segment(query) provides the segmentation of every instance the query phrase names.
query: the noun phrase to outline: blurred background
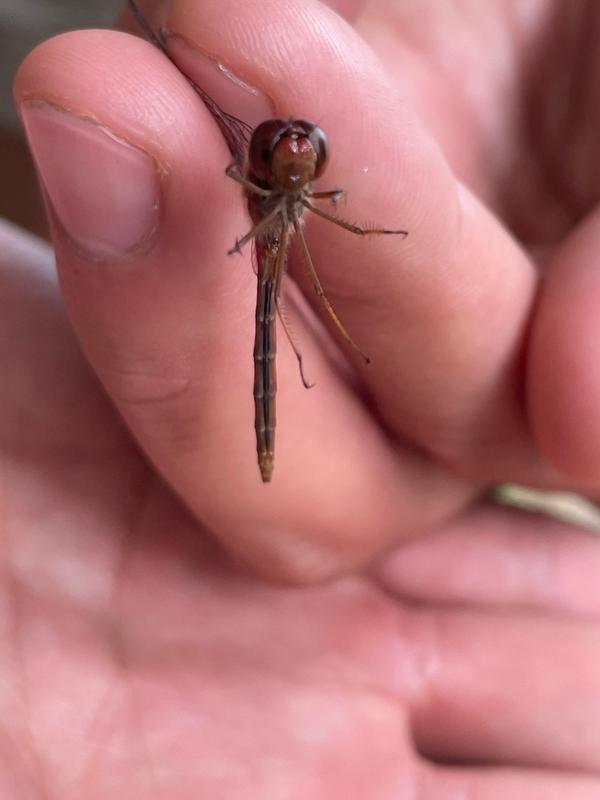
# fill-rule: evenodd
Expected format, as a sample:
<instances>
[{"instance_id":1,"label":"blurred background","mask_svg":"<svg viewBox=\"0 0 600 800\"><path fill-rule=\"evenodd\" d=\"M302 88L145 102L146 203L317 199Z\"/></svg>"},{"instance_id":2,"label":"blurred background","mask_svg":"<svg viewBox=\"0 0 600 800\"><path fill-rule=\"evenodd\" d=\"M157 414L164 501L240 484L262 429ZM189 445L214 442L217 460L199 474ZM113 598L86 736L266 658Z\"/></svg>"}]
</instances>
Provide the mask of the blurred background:
<instances>
[{"instance_id":1,"label":"blurred background","mask_svg":"<svg viewBox=\"0 0 600 800\"><path fill-rule=\"evenodd\" d=\"M45 217L36 179L12 97L12 85L14 76L20 63L29 51L44 40L59 33L80 28L114 27L119 11L123 5L123 0L0 0L0 215L44 237L47 231Z\"/></svg>"}]
</instances>

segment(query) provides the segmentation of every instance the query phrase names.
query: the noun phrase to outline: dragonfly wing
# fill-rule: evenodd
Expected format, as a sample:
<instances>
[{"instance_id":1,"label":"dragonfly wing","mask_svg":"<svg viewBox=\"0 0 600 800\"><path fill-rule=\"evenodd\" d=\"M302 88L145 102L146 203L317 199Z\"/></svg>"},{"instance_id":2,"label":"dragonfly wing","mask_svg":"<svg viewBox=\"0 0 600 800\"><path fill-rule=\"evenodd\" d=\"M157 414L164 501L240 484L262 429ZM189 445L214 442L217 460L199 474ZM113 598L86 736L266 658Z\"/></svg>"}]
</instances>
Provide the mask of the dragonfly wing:
<instances>
[{"instance_id":1,"label":"dragonfly wing","mask_svg":"<svg viewBox=\"0 0 600 800\"><path fill-rule=\"evenodd\" d=\"M251 126L233 115L225 111L199 86L180 68L168 50L165 37L156 33L142 14L135 0L128 0L128 5L134 18L149 41L162 51L183 75L206 106L215 120L226 142L232 156L237 164L243 165L252 130Z\"/></svg>"}]
</instances>

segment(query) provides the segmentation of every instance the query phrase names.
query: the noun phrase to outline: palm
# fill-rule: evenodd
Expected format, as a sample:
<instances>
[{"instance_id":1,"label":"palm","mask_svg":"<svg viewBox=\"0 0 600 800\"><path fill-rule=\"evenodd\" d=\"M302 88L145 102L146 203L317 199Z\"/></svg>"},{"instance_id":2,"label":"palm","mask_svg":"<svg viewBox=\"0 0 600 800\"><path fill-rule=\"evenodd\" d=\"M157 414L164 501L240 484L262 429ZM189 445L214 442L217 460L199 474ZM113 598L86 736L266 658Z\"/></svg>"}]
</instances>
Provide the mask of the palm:
<instances>
[{"instance_id":1,"label":"palm","mask_svg":"<svg viewBox=\"0 0 600 800\"><path fill-rule=\"evenodd\" d=\"M541 645L540 664L547 671L544 641L560 632L576 651L583 628L522 625L517 617L509 623L466 612L403 605L369 579L349 578L322 589L286 590L270 588L235 571L138 454L80 358L47 278L22 279L25 262L14 262L3 274L8 309L17 307L19 315L2 314L7 322L3 356L10 390L2 432L7 510L4 525L5 568L2 592L7 613L3 675L11 689L7 711L15 726L3 757L14 765L35 758L37 782L64 797L149 797L159 790L178 798L247 796L248 785L263 798L279 798L284 785L293 787L291 797L395 798L441 780L444 793L467 779L457 773L432 777L417 758L412 741L414 733L426 753L490 758L498 744L488 730L488 718L510 728L519 723L523 696L509 683L510 702L499 719L495 707L513 668L511 653L501 654L512 636L534 650ZM446 562L443 540L441 552L425 551L424 592L446 592L436 573ZM540 757L568 764L572 734L567 727ZM512 747L537 749L526 727L500 746L509 759ZM24 795L32 774L14 766L5 776ZM35 410L24 441L16 438L24 405ZM471 656L468 674L448 686L443 663L450 674ZM480 716L466 736L460 731L474 703ZM571 698L550 688L550 702L558 709ZM514 793L500 777L502 797L521 797L518 781ZM594 747L580 754L584 763L594 764ZM43 403L38 403L34 384L45 386ZM586 596L582 602L600 605L600 598ZM394 566L384 580L394 586ZM576 593L564 601L578 607ZM409 549L404 570L412 573ZM515 539L515 564L522 557Z\"/></svg>"}]
</instances>

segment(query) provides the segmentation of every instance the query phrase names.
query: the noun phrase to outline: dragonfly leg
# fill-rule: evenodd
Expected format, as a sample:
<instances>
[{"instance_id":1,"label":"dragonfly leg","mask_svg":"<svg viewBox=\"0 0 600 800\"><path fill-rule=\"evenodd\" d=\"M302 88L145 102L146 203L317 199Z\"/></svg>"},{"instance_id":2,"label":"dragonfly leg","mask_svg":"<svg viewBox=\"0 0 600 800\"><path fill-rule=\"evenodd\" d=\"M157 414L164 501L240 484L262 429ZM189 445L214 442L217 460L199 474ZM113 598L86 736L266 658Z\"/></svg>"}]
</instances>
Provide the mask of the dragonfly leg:
<instances>
[{"instance_id":1,"label":"dragonfly leg","mask_svg":"<svg viewBox=\"0 0 600 800\"><path fill-rule=\"evenodd\" d=\"M324 211L311 203L309 199L303 198L301 202L309 210L319 216L345 229L354 234L361 236L386 234L408 236L408 231L400 229L396 230L381 228L370 228L362 227Z\"/></svg>"},{"instance_id":2,"label":"dragonfly leg","mask_svg":"<svg viewBox=\"0 0 600 800\"><path fill-rule=\"evenodd\" d=\"M236 240L235 244L232 248L228 250L228 255L236 254L241 254L244 245L261 233L264 229L268 228L281 213L281 209L278 205L270 213L254 226L240 239Z\"/></svg>"},{"instance_id":3,"label":"dragonfly leg","mask_svg":"<svg viewBox=\"0 0 600 800\"><path fill-rule=\"evenodd\" d=\"M321 284L315 268L299 221L294 221L294 228L300 242L304 262L316 293L319 299L343 337L351 346L363 359L368 364L372 361L358 346L354 341L340 320L327 297Z\"/></svg>"},{"instance_id":4,"label":"dragonfly leg","mask_svg":"<svg viewBox=\"0 0 600 800\"><path fill-rule=\"evenodd\" d=\"M254 194L257 194L265 197L269 197L273 194L272 190L262 188L244 177L239 171L239 167L235 162L227 167L225 171L226 175L234 180L244 187L248 191Z\"/></svg>"},{"instance_id":5,"label":"dragonfly leg","mask_svg":"<svg viewBox=\"0 0 600 800\"><path fill-rule=\"evenodd\" d=\"M334 206L341 200L345 197L346 193L344 189L335 189L333 190L323 191L319 191L315 192L311 191L306 192L306 195L311 198L318 199L330 199Z\"/></svg>"},{"instance_id":6,"label":"dragonfly leg","mask_svg":"<svg viewBox=\"0 0 600 800\"><path fill-rule=\"evenodd\" d=\"M316 383L308 381L304 373L303 364L303 358L301 352L296 344L294 335L287 318L281 297L278 296L276 300L276 307L280 321L295 355L297 359L301 378L304 387L308 389L313 387Z\"/></svg>"}]
</instances>

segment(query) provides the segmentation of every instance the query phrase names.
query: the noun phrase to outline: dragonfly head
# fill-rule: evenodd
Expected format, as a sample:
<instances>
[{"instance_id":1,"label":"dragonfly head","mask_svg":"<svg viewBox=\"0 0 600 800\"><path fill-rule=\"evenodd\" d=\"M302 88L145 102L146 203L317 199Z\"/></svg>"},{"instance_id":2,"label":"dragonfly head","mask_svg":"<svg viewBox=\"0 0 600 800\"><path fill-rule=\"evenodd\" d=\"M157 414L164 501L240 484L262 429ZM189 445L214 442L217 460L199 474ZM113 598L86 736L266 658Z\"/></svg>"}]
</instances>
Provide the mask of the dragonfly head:
<instances>
[{"instance_id":1,"label":"dragonfly head","mask_svg":"<svg viewBox=\"0 0 600 800\"><path fill-rule=\"evenodd\" d=\"M252 135L249 152L249 166L254 177L276 189L284 191L299 191L313 180L321 175L326 165L328 154L327 138L323 130L315 124L301 120L268 120L257 127Z\"/></svg>"}]
</instances>

